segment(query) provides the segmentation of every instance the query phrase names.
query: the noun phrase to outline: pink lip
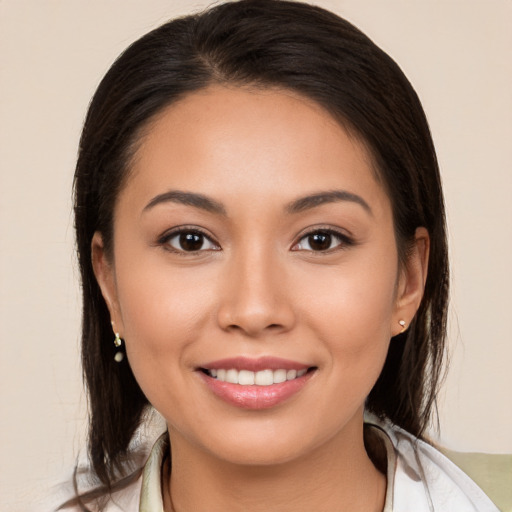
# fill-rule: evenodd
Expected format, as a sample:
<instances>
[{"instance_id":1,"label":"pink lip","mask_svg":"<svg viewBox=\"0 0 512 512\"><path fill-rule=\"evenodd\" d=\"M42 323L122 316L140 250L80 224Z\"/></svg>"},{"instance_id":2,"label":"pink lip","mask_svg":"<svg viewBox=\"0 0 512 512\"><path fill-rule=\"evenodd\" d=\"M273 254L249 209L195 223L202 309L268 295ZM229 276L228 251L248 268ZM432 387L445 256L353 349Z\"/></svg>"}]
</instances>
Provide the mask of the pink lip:
<instances>
[{"instance_id":1,"label":"pink lip","mask_svg":"<svg viewBox=\"0 0 512 512\"><path fill-rule=\"evenodd\" d=\"M221 381L211 377L198 369L198 374L203 381L216 396L231 405L244 409L258 410L271 408L284 402L296 394L308 383L314 372L307 372L301 377L281 383L268 386L260 386L256 385L246 386ZM203 369L231 369L255 371L260 371L266 369L293 369L298 370L307 368L310 366L288 360L271 357L265 357L257 359L252 359L241 357L218 360L204 365Z\"/></svg>"},{"instance_id":2,"label":"pink lip","mask_svg":"<svg viewBox=\"0 0 512 512\"><path fill-rule=\"evenodd\" d=\"M282 369L291 370L295 369L296 370L306 369L312 366L298 362L270 356L266 356L258 358L250 358L239 356L241 357L228 358L215 361L201 365L201 368L208 369L226 369L247 370L256 372L267 369L274 370Z\"/></svg>"}]
</instances>

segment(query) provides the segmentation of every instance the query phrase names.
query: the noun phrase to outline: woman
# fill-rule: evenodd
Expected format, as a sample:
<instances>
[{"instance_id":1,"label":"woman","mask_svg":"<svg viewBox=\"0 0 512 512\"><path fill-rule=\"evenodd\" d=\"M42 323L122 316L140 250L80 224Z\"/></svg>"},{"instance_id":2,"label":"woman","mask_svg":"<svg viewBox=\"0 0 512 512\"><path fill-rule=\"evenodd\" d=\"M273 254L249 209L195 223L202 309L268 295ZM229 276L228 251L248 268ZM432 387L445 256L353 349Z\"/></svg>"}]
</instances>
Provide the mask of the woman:
<instances>
[{"instance_id":1,"label":"woman","mask_svg":"<svg viewBox=\"0 0 512 512\"><path fill-rule=\"evenodd\" d=\"M324 10L303 4L270 0L243 0L165 24L130 46L112 67L96 91L85 122L75 178L76 229L83 286L83 363L89 391L91 412L89 450L98 488L80 495L62 508L176 511L217 510L349 510L353 511L498 510L473 482L422 439L435 400L444 350L448 281L443 199L433 144L419 99L397 65L351 24ZM150 404L165 417L168 432L157 441L142 474L131 467L129 445Z\"/></svg>"}]
</instances>

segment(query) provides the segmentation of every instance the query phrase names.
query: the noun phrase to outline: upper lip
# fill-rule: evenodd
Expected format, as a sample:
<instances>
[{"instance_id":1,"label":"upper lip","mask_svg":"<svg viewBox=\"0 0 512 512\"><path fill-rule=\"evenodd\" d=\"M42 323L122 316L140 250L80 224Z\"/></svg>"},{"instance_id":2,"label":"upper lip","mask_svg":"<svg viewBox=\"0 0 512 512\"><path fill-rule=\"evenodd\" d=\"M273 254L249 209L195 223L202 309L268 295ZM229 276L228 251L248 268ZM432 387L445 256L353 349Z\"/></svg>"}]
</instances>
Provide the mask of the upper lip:
<instances>
[{"instance_id":1,"label":"upper lip","mask_svg":"<svg viewBox=\"0 0 512 512\"><path fill-rule=\"evenodd\" d=\"M267 356L256 358L251 358L239 356L209 362L202 365L197 369L204 369L208 370L217 369L226 369L247 370L255 372L268 369L273 370L283 369L290 370L298 370L310 368L312 365L306 364L291 360L271 356Z\"/></svg>"}]
</instances>

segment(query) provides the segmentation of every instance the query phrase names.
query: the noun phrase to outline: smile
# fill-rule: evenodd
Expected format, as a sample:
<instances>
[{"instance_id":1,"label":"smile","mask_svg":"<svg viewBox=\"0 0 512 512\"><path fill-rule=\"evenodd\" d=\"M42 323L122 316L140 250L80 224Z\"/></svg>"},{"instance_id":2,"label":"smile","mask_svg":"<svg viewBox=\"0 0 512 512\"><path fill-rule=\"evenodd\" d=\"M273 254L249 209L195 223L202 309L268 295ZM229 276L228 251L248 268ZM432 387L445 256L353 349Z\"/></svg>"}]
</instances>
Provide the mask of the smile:
<instances>
[{"instance_id":1,"label":"smile","mask_svg":"<svg viewBox=\"0 0 512 512\"><path fill-rule=\"evenodd\" d=\"M245 386L268 386L294 380L301 377L306 374L307 369L295 370L280 369L274 370L270 369L266 369L256 372L248 370L238 370L233 368L231 369L218 369L204 370L209 376L223 382Z\"/></svg>"},{"instance_id":2,"label":"smile","mask_svg":"<svg viewBox=\"0 0 512 512\"><path fill-rule=\"evenodd\" d=\"M285 402L304 388L315 374L318 368L300 363L279 358L267 357L256 359L237 357L209 363L197 368L198 374L211 392L218 398L227 403L238 408L255 410L268 409Z\"/></svg>"}]
</instances>

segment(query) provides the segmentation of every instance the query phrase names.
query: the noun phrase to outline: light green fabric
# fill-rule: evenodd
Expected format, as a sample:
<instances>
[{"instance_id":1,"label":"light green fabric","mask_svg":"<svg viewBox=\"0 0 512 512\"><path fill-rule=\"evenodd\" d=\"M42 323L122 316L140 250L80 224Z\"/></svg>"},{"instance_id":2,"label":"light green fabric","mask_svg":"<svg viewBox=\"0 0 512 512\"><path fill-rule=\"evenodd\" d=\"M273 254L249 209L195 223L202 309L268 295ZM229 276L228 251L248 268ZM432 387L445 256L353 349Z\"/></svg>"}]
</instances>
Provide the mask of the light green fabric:
<instances>
[{"instance_id":1,"label":"light green fabric","mask_svg":"<svg viewBox=\"0 0 512 512\"><path fill-rule=\"evenodd\" d=\"M512 455L504 454L466 453L453 451L442 448L439 450L466 473L490 498L502 512L512 512Z\"/></svg>"}]
</instances>

